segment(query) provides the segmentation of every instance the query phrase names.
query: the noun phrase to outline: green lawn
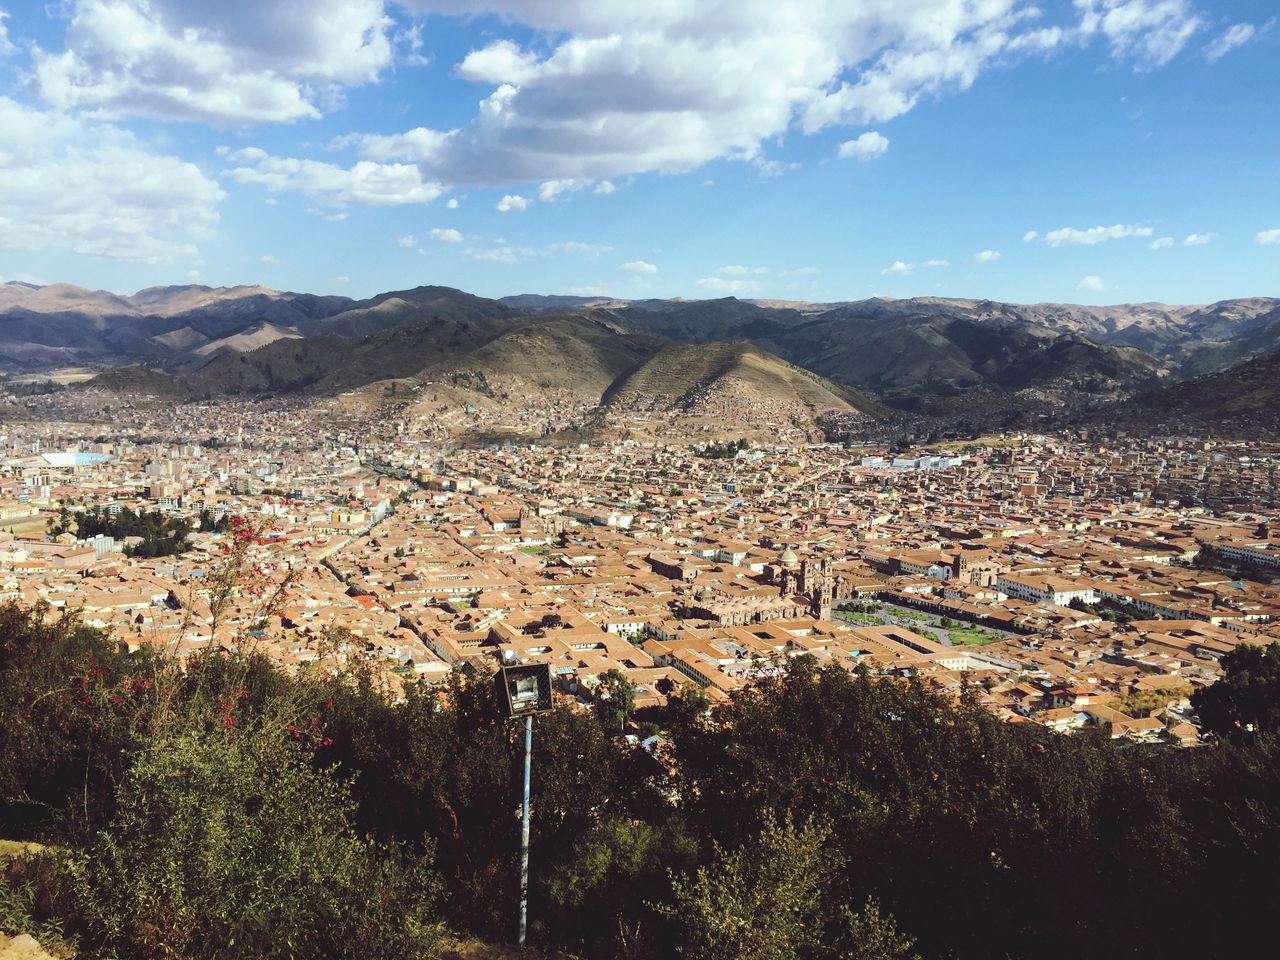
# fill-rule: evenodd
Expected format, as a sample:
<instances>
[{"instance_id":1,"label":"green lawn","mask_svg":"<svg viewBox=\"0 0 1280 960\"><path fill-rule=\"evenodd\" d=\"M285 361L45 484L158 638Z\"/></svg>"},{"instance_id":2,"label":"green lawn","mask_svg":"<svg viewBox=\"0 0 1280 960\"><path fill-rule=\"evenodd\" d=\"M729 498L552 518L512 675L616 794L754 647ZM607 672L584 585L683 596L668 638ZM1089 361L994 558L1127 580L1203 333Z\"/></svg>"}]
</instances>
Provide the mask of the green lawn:
<instances>
[{"instance_id":1,"label":"green lawn","mask_svg":"<svg viewBox=\"0 0 1280 960\"><path fill-rule=\"evenodd\" d=\"M894 616L903 619L913 620L923 622L932 623L937 619L932 615L908 608L885 604L889 613Z\"/></svg>"},{"instance_id":2,"label":"green lawn","mask_svg":"<svg viewBox=\"0 0 1280 960\"><path fill-rule=\"evenodd\" d=\"M868 625L884 625L885 621L881 618L871 614L857 612L843 611L838 611L835 615L839 618L850 622Z\"/></svg>"},{"instance_id":3,"label":"green lawn","mask_svg":"<svg viewBox=\"0 0 1280 960\"><path fill-rule=\"evenodd\" d=\"M999 641L1000 637L978 629L968 628L961 628L948 630L952 643L956 645L983 645Z\"/></svg>"}]
</instances>

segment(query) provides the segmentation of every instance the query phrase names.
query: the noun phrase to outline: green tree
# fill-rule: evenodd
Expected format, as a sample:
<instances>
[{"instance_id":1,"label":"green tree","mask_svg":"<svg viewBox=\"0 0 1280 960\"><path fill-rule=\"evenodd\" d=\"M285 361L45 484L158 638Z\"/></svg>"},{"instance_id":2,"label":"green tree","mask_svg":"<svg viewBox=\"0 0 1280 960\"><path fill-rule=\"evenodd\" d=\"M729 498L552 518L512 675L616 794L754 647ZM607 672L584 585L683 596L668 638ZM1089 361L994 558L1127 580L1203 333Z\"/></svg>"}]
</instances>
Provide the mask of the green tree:
<instances>
[{"instance_id":1,"label":"green tree","mask_svg":"<svg viewBox=\"0 0 1280 960\"><path fill-rule=\"evenodd\" d=\"M911 956L912 940L902 934L874 903L861 912L823 902L839 861L830 848L830 829L812 824L797 828L789 819L779 823L770 819L756 836L732 852L716 846L709 865L699 868L693 876L674 879L672 900L656 907L679 928L678 947L681 955L695 960L854 960L900 960Z\"/></svg>"},{"instance_id":2,"label":"green tree","mask_svg":"<svg viewBox=\"0 0 1280 960\"><path fill-rule=\"evenodd\" d=\"M626 725L635 709L635 686L618 668L611 668L602 675L595 692L596 712L602 723L609 729L616 729L620 732L625 731Z\"/></svg>"},{"instance_id":3,"label":"green tree","mask_svg":"<svg viewBox=\"0 0 1280 960\"><path fill-rule=\"evenodd\" d=\"M1280 643L1272 643L1265 647L1242 644L1222 657L1223 678L1213 685L1199 689L1193 694L1192 701L1206 730L1228 737L1243 737L1280 732Z\"/></svg>"},{"instance_id":4,"label":"green tree","mask_svg":"<svg viewBox=\"0 0 1280 960\"><path fill-rule=\"evenodd\" d=\"M433 906L440 888L426 861L376 846L351 831L354 808L345 784L326 770L313 767L308 751L268 723L252 730L225 732L185 731L153 740L139 756L120 787L117 814L76 865L90 938L103 953L134 957L235 958L426 957L439 938Z\"/></svg>"}]
</instances>

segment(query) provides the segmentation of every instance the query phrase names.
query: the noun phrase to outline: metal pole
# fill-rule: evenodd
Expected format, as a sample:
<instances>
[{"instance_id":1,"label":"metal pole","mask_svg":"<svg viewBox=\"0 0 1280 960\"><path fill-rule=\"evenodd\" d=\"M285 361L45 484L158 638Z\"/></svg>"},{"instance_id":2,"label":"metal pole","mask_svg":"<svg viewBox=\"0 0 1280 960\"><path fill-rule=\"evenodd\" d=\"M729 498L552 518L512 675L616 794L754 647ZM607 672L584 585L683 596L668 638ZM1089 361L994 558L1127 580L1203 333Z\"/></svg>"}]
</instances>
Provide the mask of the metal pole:
<instances>
[{"instance_id":1,"label":"metal pole","mask_svg":"<svg viewBox=\"0 0 1280 960\"><path fill-rule=\"evenodd\" d=\"M520 890L520 910L518 940L518 946L524 948L526 940L529 875L529 853L531 806L530 800L531 784L531 763L533 718L531 714L525 718L524 742L524 766L521 845Z\"/></svg>"}]
</instances>

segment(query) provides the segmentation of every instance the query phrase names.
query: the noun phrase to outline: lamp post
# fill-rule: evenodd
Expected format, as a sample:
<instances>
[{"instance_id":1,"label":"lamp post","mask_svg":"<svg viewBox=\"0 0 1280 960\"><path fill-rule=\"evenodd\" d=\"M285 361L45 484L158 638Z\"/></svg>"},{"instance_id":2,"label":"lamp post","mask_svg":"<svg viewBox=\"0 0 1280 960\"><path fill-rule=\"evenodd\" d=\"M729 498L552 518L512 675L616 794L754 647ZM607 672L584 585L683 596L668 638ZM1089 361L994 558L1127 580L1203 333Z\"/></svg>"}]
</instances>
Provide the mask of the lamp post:
<instances>
[{"instance_id":1,"label":"lamp post","mask_svg":"<svg viewBox=\"0 0 1280 960\"><path fill-rule=\"evenodd\" d=\"M524 753L521 807L520 906L517 945L523 949L526 941L529 874L529 851L531 820L531 785L533 720L535 715L552 710L550 665L543 663L502 667L495 679L502 692L501 699L507 718L524 720Z\"/></svg>"}]
</instances>

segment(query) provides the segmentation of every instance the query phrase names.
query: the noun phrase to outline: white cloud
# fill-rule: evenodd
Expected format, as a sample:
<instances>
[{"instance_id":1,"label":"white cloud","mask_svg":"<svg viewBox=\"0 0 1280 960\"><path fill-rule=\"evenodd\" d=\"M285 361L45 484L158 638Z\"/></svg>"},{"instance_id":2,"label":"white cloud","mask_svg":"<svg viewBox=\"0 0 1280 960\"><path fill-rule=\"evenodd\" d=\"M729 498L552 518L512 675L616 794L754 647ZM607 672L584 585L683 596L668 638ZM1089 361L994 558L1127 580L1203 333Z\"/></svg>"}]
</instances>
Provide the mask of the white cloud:
<instances>
[{"instance_id":1,"label":"white cloud","mask_svg":"<svg viewBox=\"0 0 1280 960\"><path fill-rule=\"evenodd\" d=\"M1182 242L1182 246L1201 246L1206 245L1211 242L1212 234L1205 234L1191 233Z\"/></svg>"},{"instance_id":2,"label":"white cloud","mask_svg":"<svg viewBox=\"0 0 1280 960\"><path fill-rule=\"evenodd\" d=\"M913 0L788 4L759 0L709 4L682 0L642 3L594 0L404 0L401 4L421 13L466 16L495 13L497 35L466 55L456 69L461 78L490 86L474 117L453 130L414 130L398 158L419 161L430 180L491 185L558 179L599 179L643 172L686 173L718 157L753 163L764 174L791 168L787 159L765 159L764 146L796 128L807 134L835 125L882 123L907 112L922 100L969 88L983 72L1096 35L1109 41L1116 54L1161 61L1189 18L1184 0L1098 0L1045 14L1025 0ZM858 139L871 152L876 141L864 135Z\"/></svg>"},{"instance_id":3,"label":"white cloud","mask_svg":"<svg viewBox=\"0 0 1280 960\"><path fill-rule=\"evenodd\" d=\"M445 206L449 209L457 209L459 205L458 199L455 197L448 200Z\"/></svg>"},{"instance_id":4,"label":"white cloud","mask_svg":"<svg viewBox=\"0 0 1280 960\"><path fill-rule=\"evenodd\" d=\"M910 275L914 270L914 265L900 260L896 260L889 266L881 271L882 275L898 275L903 276Z\"/></svg>"},{"instance_id":5,"label":"white cloud","mask_svg":"<svg viewBox=\"0 0 1280 960\"><path fill-rule=\"evenodd\" d=\"M502 197L496 205L496 209L501 212L519 211L523 211L527 209L529 202L524 196L508 194Z\"/></svg>"},{"instance_id":6,"label":"white cloud","mask_svg":"<svg viewBox=\"0 0 1280 960\"><path fill-rule=\"evenodd\" d=\"M1255 234L1255 242L1261 245L1280 245L1280 228L1261 231Z\"/></svg>"},{"instance_id":7,"label":"white cloud","mask_svg":"<svg viewBox=\"0 0 1280 960\"><path fill-rule=\"evenodd\" d=\"M733 295L758 292L760 288L758 281L747 279L730 279L720 276L711 276L698 279L695 284L700 288L713 293L728 295Z\"/></svg>"},{"instance_id":8,"label":"white cloud","mask_svg":"<svg viewBox=\"0 0 1280 960\"><path fill-rule=\"evenodd\" d=\"M593 182L587 179L573 178L546 180L538 186L538 199L543 202L553 202L562 194L576 192L590 186Z\"/></svg>"},{"instance_id":9,"label":"white cloud","mask_svg":"<svg viewBox=\"0 0 1280 960\"><path fill-rule=\"evenodd\" d=\"M210 233L218 220L218 205L226 194L194 164L148 151L132 134L113 125L26 107L0 96L0 130L4 130L0 159L0 250L61 250L122 260L157 263L197 254L196 243Z\"/></svg>"},{"instance_id":10,"label":"white cloud","mask_svg":"<svg viewBox=\"0 0 1280 960\"><path fill-rule=\"evenodd\" d=\"M945 259L931 259L922 262L921 266L924 268L944 268L950 266L950 262Z\"/></svg>"},{"instance_id":11,"label":"white cloud","mask_svg":"<svg viewBox=\"0 0 1280 960\"><path fill-rule=\"evenodd\" d=\"M541 246L518 246L498 237L488 248L473 247L463 250L463 255L476 261L509 264L519 263L559 254L584 255L594 259L613 250L609 246L593 244L570 240L557 242Z\"/></svg>"},{"instance_id":12,"label":"white cloud","mask_svg":"<svg viewBox=\"0 0 1280 960\"><path fill-rule=\"evenodd\" d=\"M1255 36L1256 30L1251 23L1239 23L1233 25L1204 48L1206 58L1213 61L1246 44Z\"/></svg>"},{"instance_id":13,"label":"white cloud","mask_svg":"<svg viewBox=\"0 0 1280 960\"><path fill-rule=\"evenodd\" d=\"M417 239L411 235L402 235L397 238L397 244L404 248L413 248L417 246Z\"/></svg>"},{"instance_id":14,"label":"white cloud","mask_svg":"<svg viewBox=\"0 0 1280 960\"><path fill-rule=\"evenodd\" d=\"M754 267L736 264L720 266L716 269L716 273L723 276L731 276L764 275L770 273L770 268L763 266L758 266Z\"/></svg>"},{"instance_id":15,"label":"white cloud","mask_svg":"<svg viewBox=\"0 0 1280 960\"><path fill-rule=\"evenodd\" d=\"M1101 35L1109 41L1112 53L1117 57L1134 56L1143 64L1158 66L1166 63L1179 53L1190 38L1204 25L1191 7L1189 0L1075 0L1075 5L1081 15L1080 32L1085 37Z\"/></svg>"},{"instance_id":16,"label":"white cloud","mask_svg":"<svg viewBox=\"0 0 1280 960\"><path fill-rule=\"evenodd\" d=\"M817 267L809 266L801 266L803 267L794 268L781 271L781 276L786 277L790 277L809 276L818 274L820 271Z\"/></svg>"},{"instance_id":17,"label":"white cloud","mask_svg":"<svg viewBox=\"0 0 1280 960\"><path fill-rule=\"evenodd\" d=\"M0 8L0 57L7 56L16 49L9 38L5 20L11 15L6 11Z\"/></svg>"},{"instance_id":18,"label":"white cloud","mask_svg":"<svg viewBox=\"0 0 1280 960\"><path fill-rule=\"evenodd\" d=\"M332 278L332 281L338 284L343 285L350 283L350 280L349 276L339 275Z\"/></svg>"},{"instance_id":19,"label":"white cloud","mask_svg":"<svg viewBox=\"0 0 1280 960\"><path fill-rule=\"evenodd\" d=\"M341 102L342 87L372 82L393 57L383 0L256 0L228 5L194 0L70 0L60 8L70 14L62 52L32 49L34 87L47 103L58 107L91 110L104 117L143 116L169 120L194 120L219 125L238 125L314 118Z\"/></svg>"},{"instance_id":20,"label":"white cloud","mask_svg":"<svg viewBox=\"0 0 1280 960\"><path fill-rule=\"evenodd\" d=\"M1092 292L1102 292L1105 288L1105 284L1101 277L1094 275L1089 275L1082 278L1077 285L1077 290Z\"/></svg>"},{"instance_id":21,"label":"white cloud","mask_svg":"<svg viewBox=\"0 0 1280 960\"><path fill-rule=\"evenodd\" d=\"M606 297L611 296L610 289L606 283L597 283L586 285L569 287L568 291L571 295L590 297Z\"/></svg>"},{"instance_id":22,"label":"white cloud","mask_svg":"<svg viewBox=\"0 0 1280 960\"><path fill-rule=\"evenodd\" d=\"M593 192L600 195L609 195L617 191L620 187L608 180L603 180L596 184Z\"/></svg>"},{"instance_id":23,"label":"white cloud","mask_svg":"<svg viewBox=\"0 0 1280 960\"><path fill-rule=\"evenodd\" d=\"M1174 238L1170 236L1164 236L1154 239L1149 245L1149 249L1156 250L1165 249L1173 246L1175 242Z\"/></svg>"},{"instance_id":24,"label":"white cloud","mask_svg":"<svg viewBox=\"0 0 1280 960\"><path fill-rule=\"evenodd\" d=\"M854 139L841 143L838 149L838 156L842 159L854 158L865 162L880 156L887 151L890 141L878 132L869 131Z\"/></svg>"},{"instance_id":25,"label":"white cloud","mask_svg":"<svg viewBox=\"0 0 1280 960\"><path fill-rule=\"evenodd\" d=\"M1153 228L1135 225L1116 224L1111 226L1099 226L1083 229L1065 227L1050 231L1041 236L1036 231L1029 231L1024 236L1024 241L1029 242L1040 239L1052 247L1083 245L1089 246L1112 240L1133 237L1150 237L1154 232Z\"/></svg>"},{"instance_id":26,"label":"white cloud","mask_svg":"<svg viewBox=\"0 0 1280 960\"><path fill-rule=\"evenodd\" d=\"M660 271L656 265L642 260L624 262L620 267L623 271L635 274L656 274Z\"/></svg>"},{"instance_id":27,"label":"white cloud","mask_svg":"<svg viewBox=\"0 0 1280 960\"><path fill-rule=\"evenodd\" d=\"M571 240L552 243L546 248L547 252L552 253L581 254L586 255L594 259L605 253L611 252L613 248L607 245L594 244Z\"/></svg>"},{"instance_id":28,"label":"white cloud","mask_svg":"<svg viewBox=\"0 0 1280 960\"><path fill-rule=\"evenodd\" d=\"M509 83L519 85L537 76L538 59L536 55L522 50L511 40L498 40L483 49L470 51L454 72L462 79L480 83L499 84Z\"/></svg>"},{"instance_id":29,"label":"white cloud","mask_svg":"<svg viewBox=\"0 0 1280 960\"><path fill-rule=\"evenodd\" d=\"M432 228L429 233L430 238L437 241L453 244L461 243L464 238L460 231L452 228Z\"/></svg>"},{"instance_id":30,"label":"white cloud","mask_svg":"<svg viewBox=\"0 0 1280 960\"><path fill-rule=\"evenodd\" d=\"M987 249L974 255L973 259L976 263L983 264L995 262L1001 258L1001 254L997 250Z\"/></svg>"},{"instance_id":31,"label":"white cloud","mask_svg":"<svg viewBox=\"0 0 1280 960\"><path fill-rule=\"evenodd\" d=\"M269 254L265 254L258 257L261 264L270 266L279 264L280 260L274 256Z\"/></svg>"},{"instance_id":32,"label":"white cloud","mask_svg":"<svg viewBox=\"0 0 1280 960\"><path fill-rule=\"evenodd\" d=\"M228 173L237 183L262 185L272 192L295 191L335 206L358 205L376 207L426 203L438 198L444 189L440 184L424 181L417 166L401 163L379 163L368 160L359 161L349 168L313 160L271 156L259 148L249 147L233 151L220 151L230 162L241 165L232 168Z\"/></svg>"},{"instance_id":33,"label":"white cloud","mask_svg":"<svg viewBox=\"0 0 1280 960\"><path fill-rule=\"evenodd\" d=\"M509 245L501 245L490 248L469 248L463 251L465 256L471 259L484 262L514 264L526 259L526 254L520 250Z\"/></svg>"}]
</instances>

